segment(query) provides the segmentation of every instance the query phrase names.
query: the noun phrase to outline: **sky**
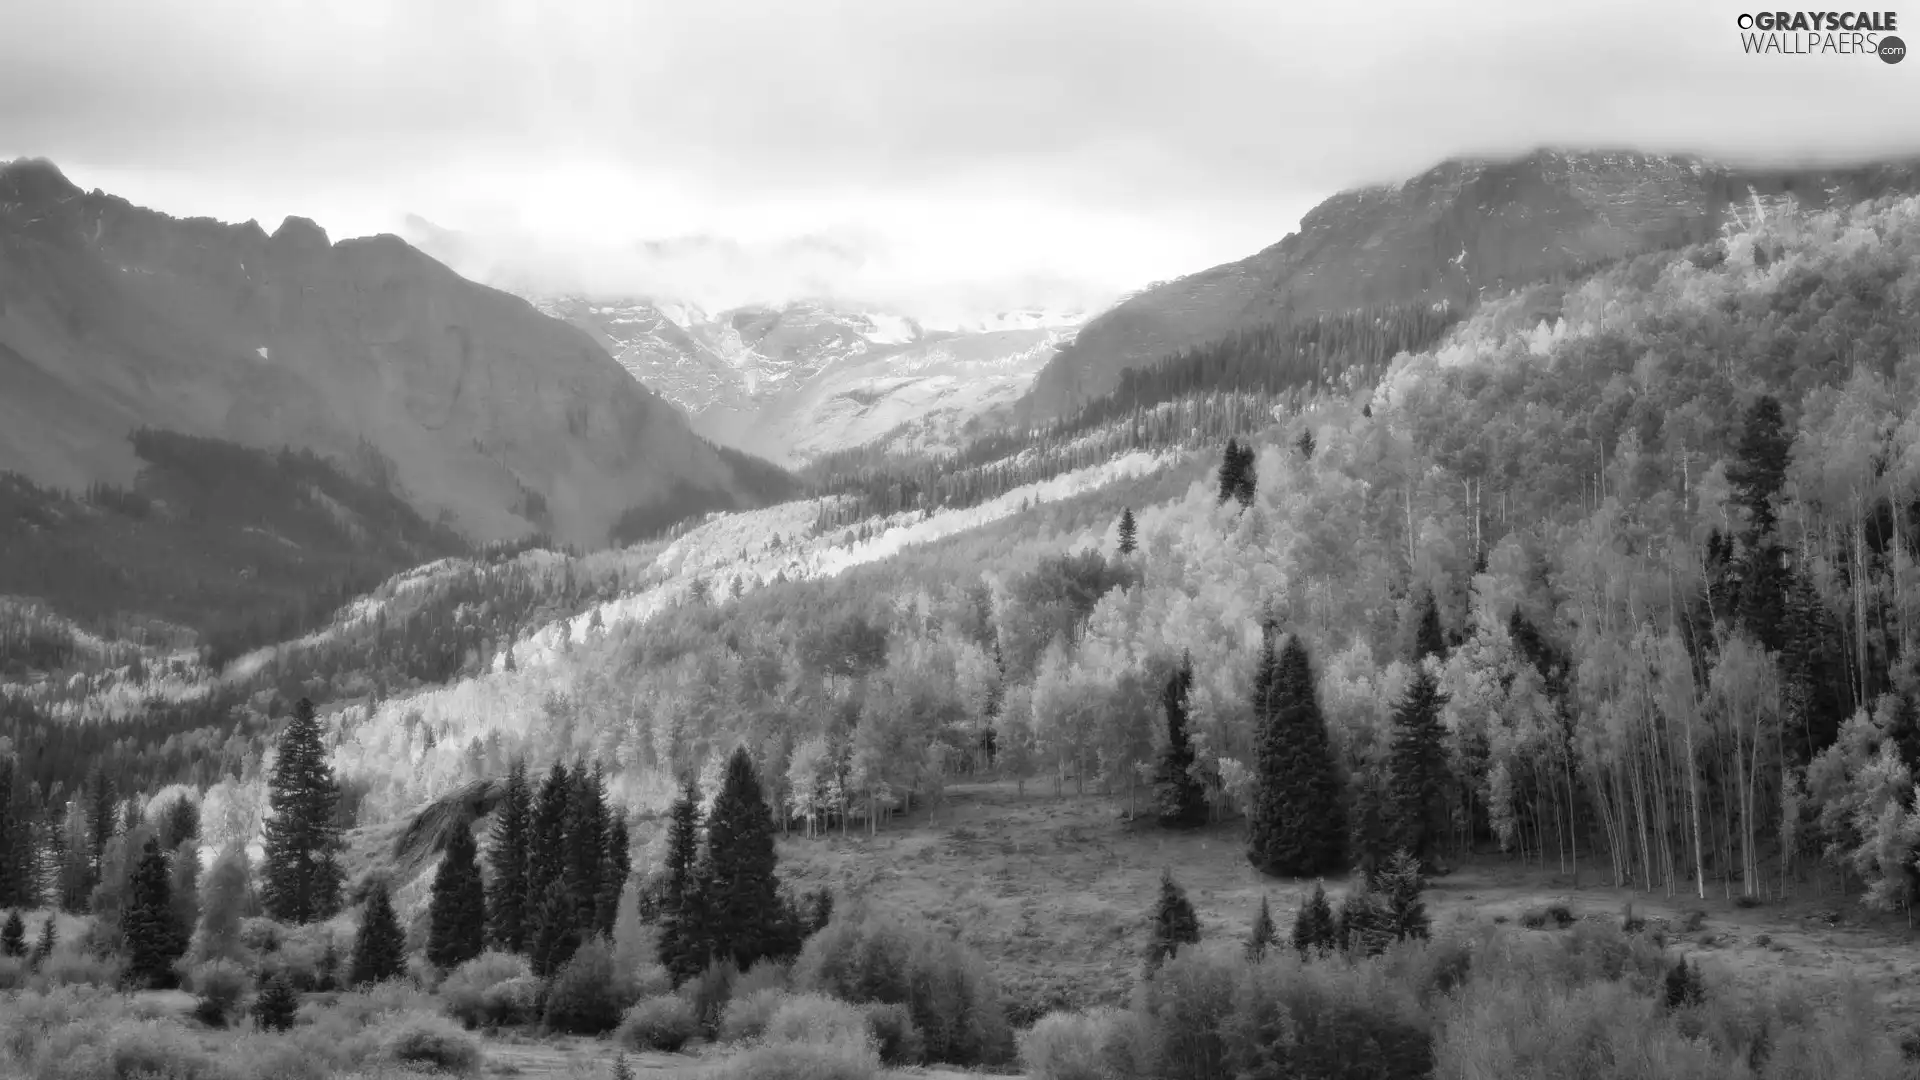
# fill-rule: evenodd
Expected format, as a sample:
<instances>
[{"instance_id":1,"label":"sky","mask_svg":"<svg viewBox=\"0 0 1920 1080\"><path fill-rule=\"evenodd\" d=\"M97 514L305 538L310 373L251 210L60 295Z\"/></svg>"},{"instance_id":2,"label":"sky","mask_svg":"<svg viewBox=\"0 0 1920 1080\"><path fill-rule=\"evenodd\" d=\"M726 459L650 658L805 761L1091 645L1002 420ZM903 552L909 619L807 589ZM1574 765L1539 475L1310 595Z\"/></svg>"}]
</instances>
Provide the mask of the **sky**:
<instances>
[{"instance_id":1,"label":"sky","mask_svg":"<svg viewBox=\"0 0 1920 1080\"><path fill-rule=\"evenodd\" d=\"M1748 6L1721 0L1539 0L1322 2L1299 0L565 0L305 0L0 0L0 157L47 156L75 180L172 213L275 225L288 214L314 218L336 239L385 231L424 237L409 215L460 236L461 271L551 290L659 294L713 308L824 293L907 310L1086 305L1259 251L1294 229L1305 210L1344 187L1403 179L1453 155L1517 153L1541 145L1696 152L1739 161L1823 161L1920 151L1920 60L1889 66L1870 56L1748 56L1734 20ZM1920 6L1900 25L1920 42Z\"/></svg>"}]
</instances>

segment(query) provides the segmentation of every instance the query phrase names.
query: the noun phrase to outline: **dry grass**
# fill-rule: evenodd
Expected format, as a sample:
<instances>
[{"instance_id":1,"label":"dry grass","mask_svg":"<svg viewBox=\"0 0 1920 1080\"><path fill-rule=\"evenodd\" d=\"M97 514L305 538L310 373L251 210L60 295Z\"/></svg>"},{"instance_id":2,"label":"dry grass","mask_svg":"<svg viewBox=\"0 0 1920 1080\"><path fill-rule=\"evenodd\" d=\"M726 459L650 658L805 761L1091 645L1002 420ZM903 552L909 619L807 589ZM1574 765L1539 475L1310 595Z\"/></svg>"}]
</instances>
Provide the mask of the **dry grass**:
<instances>
[{"instance_id":1,"label":"dry grass","mask_svg":"<svg viewBox=\"0 0 1920 1080\"><path fill-rule=\"evenodd\" d=\"M1110 798L1052 794L1050 782L1030 783L1024 798L1008 783L955 786L940 805L884 829L876 836L785 837L779 844L783 880L805 887L830 883L843 900L860 897L890 911L909 912L951 931L989 958L1015 1002L1029 1008L1122 1004L1138 969L1147 916L1162 868L1170 868L1196 907L1204 940L1244 938L1264 894L1284 934L1312 882L1264 879L1244 859L1240 826L1231 823L1181 835L1157 828L1149 818L1128 823ZM1828 999L1852 973L1894 1012L1920 1006L1920 944L1898 919L1864 920L1858 906L1827 896L1740 909L1709 885L1709 900L1611 888L1604 865L1584 867L1578 889L1568 877L1491 858L1433 881L1426 900L1436 926L1498 917L1515 925L1527 910L1564 902L1578 919L1619 920L1626 905L1707 967L1742 981L1791 980ZM1336 904L1348 885L1342 878L1325 883ZM1696 909L1706 914L1697 930L1681 932ZM1844 912L1839 925L1828 925L1826 914Z\"/></svg>"}]
</instances>

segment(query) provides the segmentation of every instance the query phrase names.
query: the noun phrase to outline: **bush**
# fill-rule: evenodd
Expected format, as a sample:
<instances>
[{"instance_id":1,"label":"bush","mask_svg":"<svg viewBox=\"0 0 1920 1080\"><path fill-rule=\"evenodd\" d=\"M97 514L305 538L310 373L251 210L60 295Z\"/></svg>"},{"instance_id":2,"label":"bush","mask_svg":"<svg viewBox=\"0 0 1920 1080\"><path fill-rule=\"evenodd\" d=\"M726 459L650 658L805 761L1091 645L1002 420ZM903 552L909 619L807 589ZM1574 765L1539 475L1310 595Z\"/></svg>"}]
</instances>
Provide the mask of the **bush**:
<instances>
[{"instance_id":1,"label":"bush","mask_svg":"<svg viewBox=\"0 0 1920 1080\"><path fill-rule=\"evenodd\" d=\"M877 1049L865 1012L856 1006L819 994L804 994L791 997L781 1003L768 1020L763 1037L769 1045L785 1043L843 1046L860 1049L874 1056L877 1064Z\"/></svg>"},{"instance_id":2,"label":"bush","mask_svg":"<svg viewBox=\"0 0 1920 1080\"><path fill-rule=\"evenodd\" d=\"M1231 957L1203 951L1186 950L1167 963L1141 988L1140 1003L1152 1036L1150 1044L1151 1060L1143 1062L1159 1080L1208 1080L1221 1075L1225 1052L1224 1031L1233 1011L1234 996L1244 965L1237 955ZM1285 963L1287 958L1275 957L1271 963Z\"/></svg>"},{"instance_id":3,"label":"bush","mask_svg":"<svg viewBox=\"0 0 1920 1080\"><path fill-rule=\"evenodd\" d=\"M1126 1015L1114 1009L1098 1009L1087 1013L1056 1012L1043 1017L1019 1039L1019 1061L1031 1080L1106 1080L1115 1073L1111 1050L1115 1028L1128 1022Z\"/></svg>"},{"instance_id":4,"label":"bush","mask_svg":"<svg viewBox=\"0 0 1920 1080\"><path fill-rule=\"evenodd\" d=\"M747 993L734 995L725 1008L719 1030L718 1040L725 1043L738 1043L760 1038L774 1013L791 995L784 989L766 987Z\"/></svg>"},{"instance_id":5,"label":"bush","mask_svg":"<svg viewBox=\"0 0 1920 1080\"><path fill-rule=\"evenodd\" d=\"M733 985L740 973L731 958L711 964L698 975L681 987L681 993L693 1007L698 1028L710 1039L717 1037L725 1010L731 998Z\"/></svg>"},{"instance_id":6,"label":"bush","mask_svg":"<svg viewBox=\"0 0 1920 1080\"><path fill-rule=\"evenodd\" d=\"M794 987L857 1003L896 1003L905 1006L924 1039L928 1060L965 1066L996 1065L1012 1060L1014 1047L998 984L980 956L943 934L925 926L910 926L880 915L843 911L824 929L808 940L793 968Z\"/></svg>"},{"instance_id":7,"label":"bush","mask_svg":"<svg viewBox=\"0 0 1920 1080\"><path fill-rule=\"evenodd\" d=\"M1230 1076L1261 1072L1267 1075L1324 1077L1330 1080L1392 1080L1433 1075L1434 1060L1428 1022L1412 991L1395 977L1388 962L1351 965L1309 964L1285 957L1245 969L1233 995L1233 1015L1222 1025L1225 1072Z\"/></svg>"},{"instance_id":8,"label":"bush","mask_svg":"<svg viewBox=\"0 0 1920 1080\"><path fill-rule=\"evenodd\" d=\"M480 1007L481 1023L491 1027L504 1027L532 1024L541 1018L544 1006L545 982L529 974L497 983L483 992Z\"/></svg>"},{"instance_id":9,"label":"bush","mask_svg":"<svg viewBox=\"0 0 1920 1080\"><path fill-rule=\"evenodd\" d=\"M765 958L754 963L732 983L730 995L735 998L752 994L764 989L792 990L792 962Z\"/></svg>"},{"instance_id":10,"label":"bush","mask_svg":"<svg viewBox=\"0 0 1920 1080\"><path fill-rule=\"evenodd\" d=\"M246 992L249 980L244 970L231 960L212 960L192 968L189 974L189 988L197 997L193 1013L196 1019L212 1027L225 1027L235 1015Z\"/></svg>"},{"instance_id":11,"label":"bush","mask_svg":"<svg viewBox=\"0 0 1920 1080\"><path fill-rule=\"evenodd\" d=\"M122 977L122 964L118 956L104 956L79 950L57 951L40 963L36 973L40 984L47 986L87 986L109 989L118 987Z\"/></svg>"},{"instance_id":12,"label":"bush","mask_svg":"<svg viewBox=\"0 0 1920 1080\"><path fill-rule=\"evenodd\" d=\"M924 1039L905 1006L897 1003L871 1003L865 1008L870 1032L876 1045L883 1065L898 1067L919 1065L925 1058Z\"/></svg>"},{"instance_id":13,"label":"bush","mask_svg":"<svg viewBox=\"0 0 1920 1080\"><path fill-rule=\"evenodd\" d=\"M685 998L675 995L660 995L640 1001L626 1011L618 1029L617 1039L621 1045L637 1050L678 1051L696 1034L698 1027L694 1006Z\"/></svg>"},{"instance_id":14,"label":"bush","mask_svg":"<svg viewBox=\"0 0 1920 1080\"><path fill-rule=\"evenodd\" d=\"M532 975L527 962L523 956L489 950L461 964L448 974L438 990L447 1013L470 1029L488 1023L485 993L500 984Z\"/></svg>"},{"instance_id":15,"label":"bush","mask_svg":"<svg viewBox=\"0 0 1920 1080\"><path fill-rule=\"evenodd\" d=\"M434 1013L419 1013L394 1022L383 1040L383 1057L404 1066L423 1067L434 1071L458 1074L470 1074L477 1071L482 1059L480 1047L474 1039L444 1017Z\"/></svg>"},{"instance_id":16,"label":"bush","mask_svg":"<svg viewBox=\"0 0 1920 1080\"><path fill-rule=\"evenodd\" d=\"M199 1047L177 1023L166 1021L120 1021L104 1025L81 1025L59 1033L41 1050L38 1080L93 1080L97 1077L131 1080L150 1077L165 1080L236 1080L235 1073Z\"/></svg>"},{"instance_id":17,"label":"bush","mask_svg":"<svg viewBox=\"0 0 1920 1080\"><path fill-rule=\"evenodd\" d=\"M582 944L556 975L548 992L545 1007L545 1023L553 1030L576 1034L598 1035L614 1029L620 1022L622 1010L630 1003L623 999L621 983L617 978L611 949L604 940L594 939Z\"/></svg>"},{"instance_id":18,"label":"bush","mask_svg":"<svg viewBox=\"0 0 1920 1080\"><path fill-rule=\"evenodd\" d=\"M878 1068L871 1055L849 1047L806 1044L785 1044L754 1049L731 1060L717 1074L718 1080L871 1080L878 1075Z\"/></svg>"}]
</instances>

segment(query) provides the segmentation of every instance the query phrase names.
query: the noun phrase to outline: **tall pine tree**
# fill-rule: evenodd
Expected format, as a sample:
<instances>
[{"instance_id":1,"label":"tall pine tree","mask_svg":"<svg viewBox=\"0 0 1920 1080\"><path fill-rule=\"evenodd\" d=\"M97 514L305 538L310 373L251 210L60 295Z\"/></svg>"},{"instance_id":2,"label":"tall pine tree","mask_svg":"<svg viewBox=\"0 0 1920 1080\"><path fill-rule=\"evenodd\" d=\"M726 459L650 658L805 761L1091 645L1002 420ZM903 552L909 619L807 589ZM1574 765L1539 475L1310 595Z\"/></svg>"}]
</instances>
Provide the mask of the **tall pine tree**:
<instances>
[{"instance_id":1,"label":"tall pine tree","mask_svg":"<svg viewBox=\"0 0 1920 1080\"><path fill-rule=\"evenodd\" d=\"M1248 860L1263 873L1276 876L1306 876L1337 870L1345 855L1346 819L1329 733L1321 710L1307 652L1298 635L1289 635L1285 647L1275 653L1276 628L1268 624L1255 686L1255 719L1257 724L1256 771L1248 844Z\"/></svg>"},{"instance_id":2,"label":"tall pine tree","mask_svg":"<svg viewBox=\"0 0 1920 1080\"><path fill-rule=\"evenodd\" d=\"M720 957L730 956L742 971L760 958L786 956L800 945L786 921L777 882L773 823L752 758L743 745L730 756L720 789L707 824L707 854L700 879L709 933Z\"/></svg>"},{"instance_id":3,"label":"tall pine tree","mask_svg":"<svg viewBox=\"0 0 1920 1080\"><path fill-rule=\"evenodd\" d=\"M700 878L699 791L691 776L670 811L660 900L661 930L659 939L660 961L678 984L704 970L713 947L707 929Z\"/></svg>"},{"instance_id":4,"label":"tall pine tree","mask_svg":"<svg viewBox=\"0 0 1920 1080\"><path fill-rule=\"evenodd\" d=\"M533 973L540 978L550 978L562 968L578 949L582 941L574 899L563 878L556 878L549 883L545 891L531 908L528 929L528 956Z\"/></svg>"},{"instance_id":5,"label":"tall pine tree","mask_svg":"<svg viewBox=\"0 0 1920 1080\"><path fill-rule=\"evenodd\" d=\"M563 764L556 761L539 791L533 805L529 850L527 894L530 909L544 903L548 891L555 882L563 882L568 871L566 832L571 809L573 779Z\"/></svg>"},{"instance_id":6,"label":"tall pine tree","mask_svg":"<svg viewBox=\"0 0 1920 1080\"><path fill-rule=\"evenodd\" d=\"M269 915L283 922L304 923L326 918L339 909L342 875L335 854L340 847L339 828L334 819L338 795L318 721L311 703L303 697L296 703L292 719L279 741L277 759L270 781L269 798L272 813L265 824L265 859L262 901Z\"/></svg>"},{"instance_id":7,"label":"tall pine tree","mask_svg":"<svg viewBox=\"0 0 1920 1080\"><path fill-rule=\"evenodd\" d=\"M429 910L429 934L426 950L427 959L442 971L450 970L480 954L484 948L486 917L483 882L470 826L464 821L453 830L432 883Z\"/></svg>"},{"instance_id":8,"label":"tall pine tree","mask_svg":"<svg viewBox=\"0 0 1920 1080\"><path fill-rule=\"evenodd\" d=\"M25 923L18 909L10 910L4 924L0 926L0 954L9 957L24 957L28 951L25 936Z\"/></svg>"},{"instance_id":9,"label":"tall pine tree","mask_svg":"<svg viewBox=\"0 0 1920 1080\"><path fill-rule=\"evenodd\" d=\"M1217 503L1222 504L1235 497L1241 485L1242 460L1240 447L1236 438L1230 438L1222 456L1218 477Z\"/></svg>"},{"instance_id":10,"label":"tall pine tree","mask_svg":"<svg viewBox=\"0 0 1920 1080\"><path fill-rule=\"evenodd\" d=\"M349 985L358 986L400 977L405 967L405 939L394 909L386 881L377 879L370 885L363 907L349 966Z\"/></svg>"},{"instance_id":11,"label":"tall pine tree","mask_svg":"<svg viewBox=\"0 0 1920 1080\"><path fill-rule=\"evenodd\" d=\"M487 900L490 940L497 948L517 953L525 949L528 914L528 881L531 831L532 801L524 760L516 760L510 768L503 795L492 824L489 840L488 860L491 878Z\"/></svg>"},{"instance_id":12,"label":"tall pine tree","mask_svg":"<svg viewBox=\"0 0 1920 1080\"><path fill-rule=\"evenodd\" d=\"M1173 958L1182 944L1197 944L1200 939L1197 915L1183 888L1173 878L1170 870L1164 868L1149 941L1146 952L1146 965L1149 973L1157 970L1165 961Z\"/></svg>"},{"instance_id":13,"label":"tall pine tree","mask_svg":"<svg viewBox=\"0 0 1920 1080\"><path fill-rule=\"evenodd\" d=\"M1167 730L1167 744L1161 755L1156 776L1155 793L1159 822L1166 827L1191 827L1204 824L1207 817L1207 807L1202 786L1191 774L1195 756L1187 731L1190 697L1194 676L1190 655L1186 655L1164 689L1162 701Z\"/></svg>"},{"instance_id":14,"label":"tall pine tree","mask_svg":"<svg viewBox=\"0 0 1920 1080\"><path fill-rule=\"evenodd\" d=\"M566 834L566 863L563 875L575 908L574 925L584 936L595 932L598 924L597 906L600 898L608 819L604 795L604 777L597 765L590 773L582 763L574 769L574 780L567 809Z\"/></svg>"},{"instance_id":15,"label":"tall pine tree","mask_svg":"<svg viewBox=\"0 0 1920 1080\"><path fill-rule=\"evenodd\" d=\"M601 876L599 895L596 902L596 931L611 937L618 914L620 898L631 875L631 842L624 814L610 809L604 844L604 864Z\"/></svg>"},{"instance_id":16,"label":"tall pine tree","mask_svg":"<svg viewBox=\"0 0 1920 1080\"><path fill-rule=\"evenodd\" d=\"M1334 913L1322 883L1316 882L1313 891L1297 912L1291 935L1291 945L1304 958L1333 951L1338 946L1338 933Z\"/></svg>"},{"instance_id":17,"label":"tall pine tree","mask_svg":"<svg viewBox=\"0 0 1920 1080\"><path fill-rule=\"evenodd\" d=\"M1121 555L1131 555L1137 548L1137 524L1131 508L1124 508L1118 526L1118 550Z\"/></svg>"},{"instance_id":18,"label":"tall pine tree","mask_svg":"<svg viewBox=\"0 0 1920 1080\"><path fill-rule=\"evenodd\" d=\"M1248 959L1257 962L1265 957L1268 951L1278 940L1276 927L1272 917L1268 898L1263 894L1262 901L1251 929L1245 950Z\"/></svg>"},{"instance_id":19,"label":"tall pine tree","mask_svg":"<svg viewBox=\"0 0 1920 1080\"><path fill-rule=\"evenodd\" d=\"M128 977L140 985L152 988L164 988L174 984L173 964L186 950L186 931L178 922L172 903L168 858L155 837L147 836L130 880L129 896L121 922L122 932L127 947Z\"/></svg>"},{"instance_id":20,"label":"tall pine tree","mask_svg":"<svg viewBox=\"0 0 1920 1080\"><path fill-rule=\"evenodd\" d=\"M1397 847L1408 850L1424 866L1430 866L1442 838L1447 765L1441 711L1447 700L1427 665L1417 666L1403 698L1393 713L1390 761L1392 826Z\"/></svg>"}]
</instances>

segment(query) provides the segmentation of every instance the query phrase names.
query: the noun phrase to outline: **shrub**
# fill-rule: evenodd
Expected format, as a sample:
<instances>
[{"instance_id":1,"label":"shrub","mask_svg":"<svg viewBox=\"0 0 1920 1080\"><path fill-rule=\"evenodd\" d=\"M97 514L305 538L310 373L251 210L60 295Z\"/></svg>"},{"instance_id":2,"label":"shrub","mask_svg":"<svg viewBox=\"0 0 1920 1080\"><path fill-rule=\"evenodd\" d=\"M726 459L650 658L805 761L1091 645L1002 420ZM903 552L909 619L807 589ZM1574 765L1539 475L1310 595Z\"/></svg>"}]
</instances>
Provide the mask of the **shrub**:
<instances>
[{"instance_id":1,"label":"shrub","mask_svg":"<svg viewBox=\"0 0 1920 1080\"><path fill-rule=\"evenodd\" d=\"M727 1005L731 997L733 984L739 977L739 970L731 959L724 959L711 964L681 988L681 993L693 1007L697 1025L708 1038L716 1038Z\"/></svg>"},{"instance_id":2,"label":"shrub","mask_svg":"<svg viewBox=\"0 0 1920 1080\"><path fill-rule=\"evenodd\" d=\"M765 958L754 963L734 981L731 987L731 996L736 998L752 994L763 989L792 990L792 962Z\"/></svg>"},{"instance_id":3,"label":"shrub","mask_svg":"<svg viewBox=\"0 0 1920 1080\"><path fill-rule=\"evenodd\" d=\"M1432 1075L1434 1061L1427 1021L1410 989L1393 976L1390 963L1375 962L1352 965L1305 964L1291 957L1244 970L1233 995L1233 1015L1221 1026L1226 1075L1314 1076L1337 1080L1391 1080Z\"/></svg>"},{"instance_id":4,"label":"shrub","mask_svg":"<svg viewBox=\"0 0 1920 1080\"><path fill-rule=\"evenodd\" d=\"M1025 1072L1034 1080L1106 1080L1115 1073L1111 1050L1115 1028L1128 1022L1126 1015L1112 1009L1098 1009L1084 1013L1057 1012L1042 1017L1019 1040L1019 1060Z\"/></svg>"},{"instance_id":5,"label":"shrub","mask_svg":"<svg viewBox=\"0 0 1920 1080\"><path fill-rule=\"evenodd\" d=\"M190 970L189 989L197 996L194 1011L195 1018L212 1027L225 1027L236 1013L246 992L249 980L244 970L231 960L217 959L199 965Z\"/></svg>"},{"instance_id":6,"label":"shrub","mask_svg":"<svg viewBox=\"0 0 1920 1080\"><path fill-rule=\"evenodd\" d=\"M819 994L803 994L790 997L777 1007L767 1022L763 1037L768 1044L797 1043L820 1045L841 1045L863 1049L878 1056L865 1012L856 1006Z\"/></svg>"},{"instance_id":7,"label":"shrub","mask_svg":"<svg viewBox=\"0 0 1920 1080\"><path fill-rule=\"evenodd\" d=\"M92 1080L96 1077L130 1079L151 1077L166 1080L236 1080L234 1072L199 1047L177 1023L166 1021L119 1021L104 1026L84 1025L70 1029L41 1049L39 1080Z\"/></svg>"},{"instance_id":8,"label":"shrub","mask_svg":"<svg viewBox=\"0 0 1920 1080\"><path fill-rule=\"evenodd\" d=\"M668 994L644 999L628 1009L622 1018L617 1037L620 1044L635 1050L679 1051L699 1029L694 1007L685 997Z\"/></svg>"},{"instance_id":9,"label":"shrub","mask_svg":"<svg viewBox=\"0 0 1920 1080\"><path fill-rule=\"evenodd\" d=\"M615 972L612 951L605 941L597 938L582 944L557 973L548 992L545 1007L545 1022L550 1029L576 1034L603 1034L619 1025L622 1011L629 1002L622 998L622 988Z\"/></svg>"},{"instance_id":10,"label":"shrub","mask_svg":"<svg viewBox=\"0 0 1920 1080\"><path fill-rule=\"evenodd\" d=\"M1139 996L1146 1023L1152 1032L1150 1074L1163 1080L1209 1080L1222 1074L1225 1051L1224 1029L1233 1012L1233 998L1243 965L1238 958L1188 950L1167 963L1143 986ZM1285 958L1275 957L1273 963L1286 962Z\"/></svg>"},{"instance_id":11,"label":"shrub","mask_svg":"<svg viewBox=\"0 0 1920 1080\"><path fill-rule=\"evenodd\" d=\"M871 1055L850 1047L807 1044L784 1044L758 1048L741 1055L729 1062L717 1074L719 1080L872 1080L878 1073L878 1067Z\"/></svg>"},{"instance_id":12,"label":"shrub","mask_svg":"<svg viewBox=\"0 0 1920 1080\"><path fill-rule=\"evenodd\" d=\"M531 975L526 959L516 954L488 951L461 964L448 974L438 990L447 1013L469 1029L487 1023L485 1000L486 992L507 981Z\"/></svg>"},{"instance_id":13,"label":"shrub","mask_svg":"<svg viewBox=\"0 0 1920 1080\"><path fill-rule=\"evenodd\" d=\"M105 956L78 950L56 952L39 963L36 973L40 982L47 986L87 986L109 989L117 987L122 979L122 964L117 956Z\"/></svg>"},{"instance_id":14,"label":"shrub","mask_svg":"<svg viewBox=\"0 0 1920 1080\"><path fill-rule=\"evenodd\" d=\"M743 994L735 994L725 1008L718 1036L719 1042L736 1043L757 1039L763 1034L772 1015L791 995L785 989L766 987Z\"/></svg>"},{"instance_id":15,"label":"shrub","mask_svg":"<svg viewBox=\"0 0 1920 1080\"><path fill-rule=\"evenodd\" d=\"M922 1034L928 1060L966 1066L1003 1064L1013 1057L1014 1047L998 984L979 955L945 935L925 926L910 926L884 916L854 912L839 913L827 927L808 940L793 968L794 987L857 1003L896 1003L904 1005Z\"/></svg>"},{"instance_id":16,"label":"shrub","mask_svg":"<svg viewBox=\"0 0 1920 1080\"><path fill-rule=\"evenodd\" d=\"M544 1004L545 982L529 974L504 981L488 988L482 994L480 1008L481 1023L493 1027L502 1027L532 1024L542 1016Z\"/></svg>"},{"instance_id":17,"label":"shrub","mask_svg":"<svg viewBox=\"0 0 1920 1080\"><path fill-rule=\"evenodd\" d=\"M871 1003L865 1008L870 1032L877 1047L882 1064L895 1067L919 1065L925 1059L925 1043L922 1035L905 1006L898 1003Z\"/></svg>"},{"instance_id":18,"label":"shrub","mask_svg":"<svg viewBox=\"0 0 1920 1080\"><path fill-rule=\"evenodd\" d=\"M444 1017L433 1013L418 1013L393 1022L383 1041L383 1056L400 1065L458 1074L470 1074L477 1071L482 1059L480 1048L475 1040Z\"/></svg>"}]
</instances>

